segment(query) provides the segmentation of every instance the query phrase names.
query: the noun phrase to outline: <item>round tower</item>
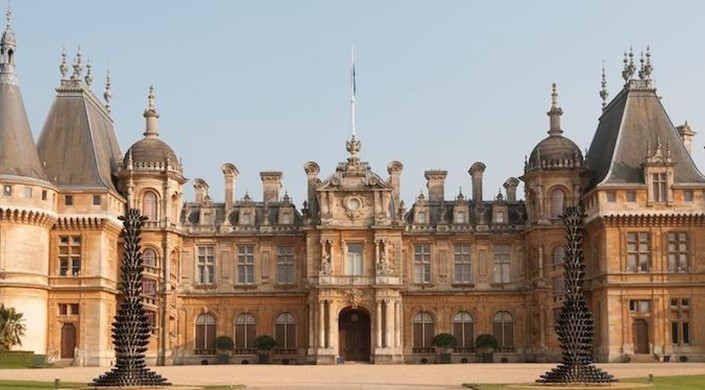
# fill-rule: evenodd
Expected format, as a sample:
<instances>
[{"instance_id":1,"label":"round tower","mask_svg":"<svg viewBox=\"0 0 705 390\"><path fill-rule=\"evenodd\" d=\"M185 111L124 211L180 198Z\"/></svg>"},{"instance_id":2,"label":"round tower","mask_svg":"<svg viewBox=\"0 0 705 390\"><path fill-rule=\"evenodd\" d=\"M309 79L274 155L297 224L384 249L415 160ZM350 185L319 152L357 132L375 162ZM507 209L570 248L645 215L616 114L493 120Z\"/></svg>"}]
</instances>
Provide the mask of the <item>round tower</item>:
<instances>
[{"instance_id":1,"label":"round tower","mask_svg":"<svg viewBox=\"0 0 705 390\"><path fill-rule=\"evenodd\" d=\"M142 214L147 217L142 233L142 246L145 269L143 291L148 318L152 321L157 333L150 344L147 354L148 361L154 364L169 364L169 352L172 348L169 332L170 327L175 329L175 324L169 324L170 318L176 318L173 291L177 287L182 240L179 230L182 205L183 186L186 181L183 175L182 167L173 149L159 138L158 119L160 114L156 111L154 88L150 85L148 97L148 105L143 114L146 121L144 138L133 144L125 155L122 167L118 174L119 186L127 199L128 207L140 209Z\"/></svg>"},{"instance_id":2,"label":"round tower","mask_svg":"<svg viewBox=\"0 0 705 390\"><path fill-rule=\"evenodd\" d=\"M0 41L0 141L0 238L0 302L7 307L13 307L23 315L26 328L25 336L21 338L21 350L31 350L38 354L47 354L48 296L50 274L50 229L56 221L56 188L48 180L39 158L23 103L15 70L16 42L10 23L11 12L8 8L6 28Z\"/></svg>"}]
</instances>

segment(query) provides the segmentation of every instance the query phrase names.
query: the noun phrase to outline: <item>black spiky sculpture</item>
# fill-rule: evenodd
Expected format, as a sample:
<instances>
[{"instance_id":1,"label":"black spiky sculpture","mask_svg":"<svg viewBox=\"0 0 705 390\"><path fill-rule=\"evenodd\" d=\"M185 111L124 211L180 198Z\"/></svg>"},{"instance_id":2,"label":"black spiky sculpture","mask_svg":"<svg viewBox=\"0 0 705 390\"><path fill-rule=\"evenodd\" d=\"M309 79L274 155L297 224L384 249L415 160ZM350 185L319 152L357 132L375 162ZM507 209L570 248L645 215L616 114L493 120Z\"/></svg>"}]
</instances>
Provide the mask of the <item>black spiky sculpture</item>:
<instances>
[{"instance_id":1,"label":"black spiky sculpture","mask_svg":"<svg viewBox=\"0 0 705 390\"><path fill-rule=\"evenodd\" d=\"M124 253L122 257L121 268L122 277L120 287L123 298L112 326L112 335L116 356L116 364L111 370L93 380L90 386L104 387L169 386L167 379L147 368L145 362L145 355L150 335L149 323L145 314L142 301L142 274L143 270L142 255L140 251L140 233L146 217L141 216L139 209L127 209L126 215L119 217L123 222Z\"/></svg>"},{"instance_id":2,"label":"black spiky sculpture","mask_svg":"<svg viewBox=\"0 0 705 390\"><path fill-rule=\"evenodd\" d=\"M618 381L614 377L593 364L592 346L594 334L594 320L586 300L583 288L584 274L585 267L582 247L584 214L579 206L567 208L561 217L565 228L566 240L564 258L565 294L556 329L562 352L562 363L540 377L536 382L550 384L575 384L579 383L588 384L606 384Z\"/></svg>"}]
</instances>

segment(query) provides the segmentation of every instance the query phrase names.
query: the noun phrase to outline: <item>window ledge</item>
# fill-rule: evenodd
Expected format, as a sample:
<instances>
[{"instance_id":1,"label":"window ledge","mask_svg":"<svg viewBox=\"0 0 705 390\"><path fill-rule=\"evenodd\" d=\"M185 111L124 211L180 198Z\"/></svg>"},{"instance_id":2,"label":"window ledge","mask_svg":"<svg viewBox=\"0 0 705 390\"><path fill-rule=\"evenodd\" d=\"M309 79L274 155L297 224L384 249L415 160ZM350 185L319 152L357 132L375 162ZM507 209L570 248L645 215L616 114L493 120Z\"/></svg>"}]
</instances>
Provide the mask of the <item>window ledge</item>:
<instances>
[{"instance_id":1,"label":"window ledge","mask_svg":"<svg viewBox=\"0 0 705 390\"><path fill-rule=\"evenodd\" d=\"M451 283L451 287L458 288L474 288L476 284L472 283Z\"/></svg>"}]
</instances>

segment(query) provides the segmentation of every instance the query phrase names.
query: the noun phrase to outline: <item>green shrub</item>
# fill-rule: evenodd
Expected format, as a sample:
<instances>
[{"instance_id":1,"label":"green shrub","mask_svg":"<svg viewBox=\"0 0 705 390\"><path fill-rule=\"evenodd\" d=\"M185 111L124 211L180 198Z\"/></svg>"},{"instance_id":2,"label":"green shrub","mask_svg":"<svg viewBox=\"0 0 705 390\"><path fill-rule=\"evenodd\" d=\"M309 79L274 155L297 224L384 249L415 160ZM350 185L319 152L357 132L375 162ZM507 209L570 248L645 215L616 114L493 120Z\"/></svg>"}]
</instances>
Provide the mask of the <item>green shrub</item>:
<instances>
[{"instance_id":1,"label":"green shrub","mask_svg":"<svg viewBox=\"0 0 705 390\"><path fill-rule=\"evenodd\" d=\"M433 345L442 348L454 348L457 344L457 340L455 336L449 333L439 333L433 337L432 341Z\"/></svg>"},{"instance_id":2,"label":"green shrub","mask_svg":"<svg viewBox=\"0 0 705 390\"><path fill-rule=\"evenodd\" d=\"M217 337L214 342L215 344L216 349L225 351L229 351L233 349L234 347L234 343L232 338L228 336L224 335Z\"/></svg>"},{"instance_id":3,"label":"green shrub","mask_svg":"<svg viewBox=\"0 0 705 390\"><path fill-rule=\"evenodd\" d=\"M498 347L498 342L496 338L491 334L481 334L476 337L475 344L476 348L480 349L489 350L496 350Z\"/></svg>"},{"instance_id":4,"label":"green shrub","mask_svg":"<svg viewBox=\"0 0 705 390\"><path fill-rule=\"evenodd\" d=\"M260 335L255 338L253 344L254 348L260 351L268 351L272 350L275 346L276 342L274 338L268 335Z\"/></svg>"}]
</instances>

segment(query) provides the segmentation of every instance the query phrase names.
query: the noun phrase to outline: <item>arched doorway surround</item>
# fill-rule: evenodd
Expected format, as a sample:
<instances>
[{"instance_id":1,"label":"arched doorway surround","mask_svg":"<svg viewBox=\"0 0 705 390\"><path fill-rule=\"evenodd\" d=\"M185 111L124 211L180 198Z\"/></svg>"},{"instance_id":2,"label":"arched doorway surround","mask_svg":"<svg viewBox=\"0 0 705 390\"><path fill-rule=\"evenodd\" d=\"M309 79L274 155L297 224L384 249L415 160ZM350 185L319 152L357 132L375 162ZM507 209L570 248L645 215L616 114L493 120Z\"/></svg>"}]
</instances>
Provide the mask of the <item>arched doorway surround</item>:
<instances>
[{"instance_id":1,"label":"arched doorway surround","mask_svg":"<svg viewBox=\"0 0 705 390\"><path fill-rule=\"evenodd\" d=\"M351 307L345 307L339 314L338 328L339 338L339 355L346 361L358 361L369 362L371 354L371 327L370 314L366 309L359 307L354 309Z\"/></svg>"}]
</instances>

